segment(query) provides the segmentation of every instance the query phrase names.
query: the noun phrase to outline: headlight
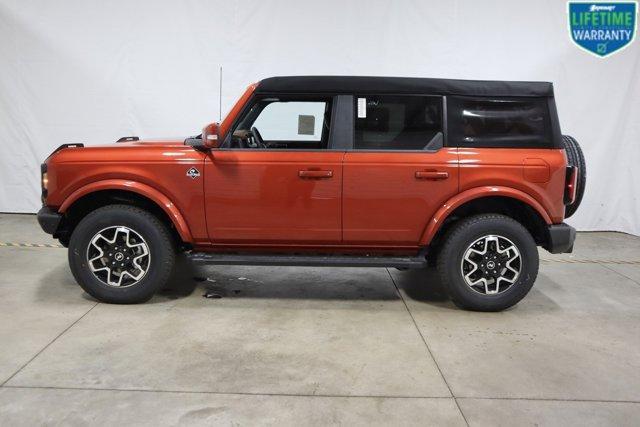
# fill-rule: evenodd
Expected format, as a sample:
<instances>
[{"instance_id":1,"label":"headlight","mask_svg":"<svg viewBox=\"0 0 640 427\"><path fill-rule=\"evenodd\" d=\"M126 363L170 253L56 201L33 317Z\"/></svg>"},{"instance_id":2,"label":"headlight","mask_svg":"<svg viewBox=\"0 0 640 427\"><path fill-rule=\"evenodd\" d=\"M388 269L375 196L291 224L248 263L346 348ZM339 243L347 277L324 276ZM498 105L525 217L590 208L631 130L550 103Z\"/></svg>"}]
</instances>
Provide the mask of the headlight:
<instances>
[{"instance_id":1,"label":"headlight","mask_svg":"<svg viewBox=\"0 0 640 427\"><path fill-rule=\"evenodd\" d=\"M42 189L41 200L44 206L45 203L46 205L46 200L48 192L48 181L47 166L44 162L41 166L41 185Z\"/></svg>"}]
</instances>

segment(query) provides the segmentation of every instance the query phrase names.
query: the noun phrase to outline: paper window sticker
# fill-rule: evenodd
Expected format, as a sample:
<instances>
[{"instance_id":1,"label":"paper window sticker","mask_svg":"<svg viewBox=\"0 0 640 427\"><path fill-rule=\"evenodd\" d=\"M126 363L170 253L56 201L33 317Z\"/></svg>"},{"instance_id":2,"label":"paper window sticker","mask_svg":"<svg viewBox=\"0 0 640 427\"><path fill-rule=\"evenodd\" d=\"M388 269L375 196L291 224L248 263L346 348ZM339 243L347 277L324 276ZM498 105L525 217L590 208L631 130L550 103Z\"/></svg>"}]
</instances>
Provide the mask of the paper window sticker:
<instances>
[{"instance_id":1,"label":"paper window sticker","mask_svg":"<svg viewBox=\"0 0 640 427\"><path fill-rule=\"evenodd\" d=\"M315 129L315 116L311 115L298 115L298 135L314 135Z\"/></svg>"},{"instance_id":2,"label":"paper window sticker","mask_svg":"<svg viewBox=\"0 0 640 427\"><path fill-rule=\"evenodd\" d=\"M367 114L366 98L358 98L357 103L357 117L360 118L366 118Z\"/></svg>"}]
</instances>

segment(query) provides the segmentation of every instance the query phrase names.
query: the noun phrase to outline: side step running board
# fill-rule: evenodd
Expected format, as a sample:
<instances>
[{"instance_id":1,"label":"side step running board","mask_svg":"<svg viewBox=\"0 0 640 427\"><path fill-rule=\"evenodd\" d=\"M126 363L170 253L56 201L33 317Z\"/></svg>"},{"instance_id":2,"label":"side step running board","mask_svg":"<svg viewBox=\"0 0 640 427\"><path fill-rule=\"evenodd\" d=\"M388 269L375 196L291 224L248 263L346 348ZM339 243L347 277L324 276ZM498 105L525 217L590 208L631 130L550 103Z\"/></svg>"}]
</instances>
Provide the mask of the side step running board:
<instances>
[{"instance_id":1,"label":"side step running board","mask_svg":"<svg viewBox=\"0 0 640 427\"><path fill-rule=\"evenodd\" d=\"M236 254L195 252L186 254L187 258L196 264L207 265L249 265L272 266L320 266L343 267L384 267L407 268L422 268L427 266L427 262L424 256L407 257L389 256L310 255L246 254Z\"/></svg>"}]
</instances>

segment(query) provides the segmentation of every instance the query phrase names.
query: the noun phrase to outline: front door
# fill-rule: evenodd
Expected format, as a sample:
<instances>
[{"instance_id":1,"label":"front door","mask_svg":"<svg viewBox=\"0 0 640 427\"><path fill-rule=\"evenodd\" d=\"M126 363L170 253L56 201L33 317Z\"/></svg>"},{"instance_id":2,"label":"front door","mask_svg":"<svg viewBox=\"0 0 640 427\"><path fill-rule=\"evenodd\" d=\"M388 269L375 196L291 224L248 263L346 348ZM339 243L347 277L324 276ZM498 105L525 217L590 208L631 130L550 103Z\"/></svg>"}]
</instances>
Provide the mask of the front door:
<instances>
[{"instance_id":1,"label":"front door","mask_svg":"<svg viewBox=\"0 0 640 427\"><path fill-rule=\"evenodd\" d=\"M345 151L332 150L331 116L334 101L331 97L317 98L289 97L285 98L263 97L257 98L226 139L221 149L212 150L205 166L205 198L208 232L213 243L230 244L314 245L339 244L341 240L342 159Z\"/></svg>"},{"instance_id":2,"label":"front door","mask_svg":"<svg viewBox=\"0 0 640 427\"><path fill-rule=\"evenodd\" d=\"M353 150L345 154L343 170L343 240L345 244L378 246L383 245L412 247L417 245L429 221L442 204L458 192L458 160L457 149L444 147L444 133L442 123L442 98L430 96L368 95L356 95L354 110L356 114Z\"/></svg>"}]
</instances>

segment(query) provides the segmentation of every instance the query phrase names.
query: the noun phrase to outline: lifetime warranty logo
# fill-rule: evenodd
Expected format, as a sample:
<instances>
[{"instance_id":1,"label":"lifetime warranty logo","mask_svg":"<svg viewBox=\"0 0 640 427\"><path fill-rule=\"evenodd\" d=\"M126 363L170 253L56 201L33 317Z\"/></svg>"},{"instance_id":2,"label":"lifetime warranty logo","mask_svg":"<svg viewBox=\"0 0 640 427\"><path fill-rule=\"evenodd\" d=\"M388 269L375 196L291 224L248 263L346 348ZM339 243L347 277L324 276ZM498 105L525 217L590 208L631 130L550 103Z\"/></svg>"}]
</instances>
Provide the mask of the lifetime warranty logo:
<instances>
[{"instance_id":1,"label":"lifetime warranty logo","mask_svg":"<svg viewBox=\"0 0 640 427\"><path fill-rule=\"evenodd\" d=\"M599 57L605 57L621 50L633 42L636 33L638 2L609 2L605 3L595 2L568 2L568 8L569 28L571 39L581 48Z\"/></svg>"}]
</instances>

